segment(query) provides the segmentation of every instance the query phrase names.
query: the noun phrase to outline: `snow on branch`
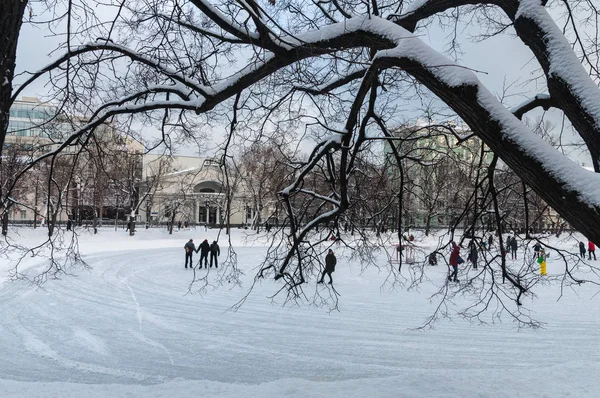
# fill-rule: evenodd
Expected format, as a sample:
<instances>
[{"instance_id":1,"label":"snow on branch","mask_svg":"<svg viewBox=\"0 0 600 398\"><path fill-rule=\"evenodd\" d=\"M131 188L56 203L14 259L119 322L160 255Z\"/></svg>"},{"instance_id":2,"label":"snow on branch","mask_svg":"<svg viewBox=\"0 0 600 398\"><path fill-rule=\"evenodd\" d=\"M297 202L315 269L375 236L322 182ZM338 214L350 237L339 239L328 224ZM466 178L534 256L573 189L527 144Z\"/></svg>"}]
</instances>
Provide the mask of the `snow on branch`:
<instances>
[{"instance_id":1,"label":"snow on branch","mask_svg":"<svg viewBox=\"0 0 600 398\"><path fill-rule=\"evenodd\" d=\"M511 111L518 119L522 118L524 114L538 107L542 107L545 111L556 105L553 99L547 94L538 94L535 96L525 101L517 106L512 108Z\"/></svg>"},{"instance_id":2,"label":"snow on branch","mask_svg":"<svg viewBox=\"0 0 600 398\"><path fill-rule=\"evenodd\" d=\"M600 128L600 91L589 75L573 50L571 45L542 4L542 0L520 0L518 10L515 16L515 24L520 19L525 19L534 22L537 28L541 30L541 35L546 48L548 63L548 76L558 78L567 84L593 119L596 129Z\"/></svg>"},{"instance_id":3,"label":"snow on branch","mask_svg":"<svg viewBox=\"0 0 600 398\"><path fill-rule=\"evenodd\" d=\"M328 196L325 196L317 193L311 190L300 189L298 192L304 193L310 196L321 199L322 200L330 203L338 207L340 206L340 202Z\"/></svg>"},{"instance_id":4,"label":"snow on branch","mask_svg":"<svg viewBox=\"0 0 600 398\"><path fill-rule=\"evenodd\" d=\"M336 215L340 213L340 208L334 208L334 209L319 215L307 223L303 228L298 231L298 240L302 240L308 231L310 231L314 227L324 221L328 221ZM282 268L283 271L286 268Z\"/></svg>"},{"instance_id":5,"label":"snow on branch","mask_svg":"<svg viewBox=\"0 0 600 398\"><path fill-rule=\"evenodd\" d=\"M330 137L316 145L311 154L309 160L303 168L299 175L292 184L285 188L280 193L279 195L288 196L300 185L302 180L322 158L327 153L332 149L340 146L343 135L339 134Z\"/></svg>"},{"instance_id":6,"label":"snow on branch","mask_svg":"<svg viewBox=\"0 0 600 398\"><path fill-rule=\"evenodd\" d=\"M212 20L222 29L233 35L243 41L248 42L259 40L259 36L256 34L249 31L244 27L240 25L226 16L219 10L207 1L203 0L191 0L192 5L193 4Z\"/></svg>"}]
</instances>

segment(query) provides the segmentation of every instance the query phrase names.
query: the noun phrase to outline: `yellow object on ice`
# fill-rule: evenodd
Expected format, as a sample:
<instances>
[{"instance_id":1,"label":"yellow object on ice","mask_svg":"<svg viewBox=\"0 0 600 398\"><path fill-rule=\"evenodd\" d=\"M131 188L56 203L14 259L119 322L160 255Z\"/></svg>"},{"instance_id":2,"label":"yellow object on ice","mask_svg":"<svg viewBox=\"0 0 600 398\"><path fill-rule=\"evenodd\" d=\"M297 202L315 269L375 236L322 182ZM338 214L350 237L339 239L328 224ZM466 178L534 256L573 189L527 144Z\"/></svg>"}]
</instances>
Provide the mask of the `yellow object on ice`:
<instances>
[{"instance_id":1,"label":"yellow object on ice","mask_svg":"<svg viewBox=\"0 0 600 398\"><path fill-rule=\"evenodd\" d=\"M546 260L547 256L544 249L543 248L540 250L540 254L537 260L537 261L540 265L540 274L543 276L547 275L546 274Z\"/></svg>"},{"instance_id":2,"label":"yellow object on ice","mask_svg":"<svg viewBox=\"0 0 600 398\"><path fill-rule=\"evenodd\" d=\"M540 265L540 274L543 276L547 275L546 274L546 261L544 260Z\"/></svg>"}]
</instances>

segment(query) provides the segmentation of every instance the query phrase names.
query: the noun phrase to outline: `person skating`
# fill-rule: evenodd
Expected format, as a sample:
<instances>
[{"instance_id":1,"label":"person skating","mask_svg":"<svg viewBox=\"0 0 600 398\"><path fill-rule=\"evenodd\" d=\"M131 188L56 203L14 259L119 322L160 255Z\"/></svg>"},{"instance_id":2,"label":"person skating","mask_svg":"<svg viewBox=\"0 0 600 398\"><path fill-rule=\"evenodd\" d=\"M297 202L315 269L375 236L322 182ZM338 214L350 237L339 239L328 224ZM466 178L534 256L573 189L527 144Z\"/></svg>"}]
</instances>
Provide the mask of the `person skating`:
<instances>
[{"instance_id":1,"label":"person skating","mask_svg":"<svg viewBox=\"0 0 600 398\"><path fill-rule=\"evenodd\" d=\"M71 231L72 229L72 223L71 219L68 219L66 226L67 230L67 231Z\"/></svg>"},{"instance_id":2,"label":"person skating","mask_svg":"<svg viewBox=\"0 0 600 398\"><path fill-rule=\"evenodd\" d=\"M197 251L201 251L200 256L199 266L201 269L202 265L202 261L204 258L204 268L208 268L207 264L208 262L208 254L210 250L210 246L207 239L205 239L201 244L198 249Z\"/></svg>"},{"instance_id":3,"label":"person skating","mask_svg":"<svg viewBox=\"0 0 600 398\"><path fill-rule=\"evenodd\" d=\"M517 250L518 246L516 237L514 236L513 236L510 241L511 257L514 260L518 259L517 258Z\"/></svg>"},{"instance_id":4,"label":"person skating","mask_svg":"<svg viewBox=\"0 0 600 398\"><path fill-rule=\"evenodd\" d=\"M214 257L215 268L218 268L218 261L217 256L221 255L220 254L220 249L218 244L217 241L213 241L213 242L210 246L210 266L212 269L213 263L213 259Z\"/></svg>"},{"instance_id":5,"label":"person skating","mask_svg":"<svg viewBox=\"0 0 600 398\"><path fill-rule=\"evenodd\" d=\"M460 251L460 247L453 241L451 241L451 247L452 249L449 260L449 263L452 268L452 271L448 277L448 281L454 280L452 281L458 282L457 276L458 270L458 260Z\"/></svg>"},{"instance_id":6,"label":"person skating","mask_svg":"<svg viewBox=\"0 0 600 398\"><path fill-rule=\"evenodd\" d=\"M537 259L539 257L539 253L541 249L542 248L540 243L539 242L535 242L537 243L533 246L534 252L534 259Z\"/></svg>"},{"instance_id":7,"label":"person skating","mask_svg":"<svg viewBox=\"0 0 600 398\"><path fill-rule=\"evenodd\" d=\"M584 244L581 240L579 243L579 245L580 255L582 259L585 259L586 249Z\"/></svg>"},{"instance_id":8,"label":"person skating","mask_svg":"<svg viewBox=\"0 0 600 398\"><path fill-rule=\"evenodd\" d=\"M493 242L493 236L494 235L490 234L488 240L488 250L492 250L491 249Z\"/></svg>"},{"instance_id":9,"label":"person skating","mask_svg":"<svg viewBox=\"0 0 600 398\"><path fill-rule=\"evenodd\" d=\"M436 254L437 253L433 252L428 256L429 265L434 266L438 265L437 264L437 259Z\"/></svg>"},{"instance_id":10,"label":"person skating","mask_svg":"<svg viewBox=\"0 0 600 398\"><path fill-rule=\"evenodd\" d=\"M476 243L473 239L470 243L469 248L469 253L468 258L472 263L474 269L478 269L478 263L477 265L478 259L478 252Z\"/></svg>"},{"instance_id":11,"label":"person skating","mask_svg":"<svg viewBox=\"0 0 600 398\"><path fill-rule=\"evenodd\" d=\"M595 251L595 245L593 242L589 241L588 242L588 260L591 260L593 254L594 260L596 260Z\"/></svg>"},{"instance_id":12,"label":"person skating","mask_svg":"<svg viewBox=\"0 0 600 398\"><path fill-rule=\"evenodd\" d=\"M327 255L326 254L325 263L325 268L318 283L323 283L325 275L326 273L328 276L330 281L327 283L332 284L332 281L333 282L331 274L335 271L335 267L337 262L336 258L332 250L330 248Z\"/></svg>"},{"instance_id":13,"label":"person skating","mask_svg":"<svg viewBox=\"0 0 600 398\"><path fill-rule=\"evenodd\" d=\"M193 260L192 262L193 252L196 250L195 245L193 242L193 239L191 239L184 245L185 253L185 266L186 270L188 267L188 258L189 260L190 268L193 268Z\"/></svg>"}]
</instances>

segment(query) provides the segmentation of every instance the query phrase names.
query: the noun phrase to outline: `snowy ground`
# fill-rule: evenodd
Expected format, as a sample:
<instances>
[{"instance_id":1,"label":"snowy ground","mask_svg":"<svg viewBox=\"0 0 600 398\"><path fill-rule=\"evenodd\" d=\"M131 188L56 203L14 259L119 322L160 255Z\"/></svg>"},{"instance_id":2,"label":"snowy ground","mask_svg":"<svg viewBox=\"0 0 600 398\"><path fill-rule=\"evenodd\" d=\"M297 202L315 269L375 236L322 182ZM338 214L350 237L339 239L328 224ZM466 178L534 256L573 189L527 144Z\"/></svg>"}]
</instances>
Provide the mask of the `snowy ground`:
<instances>
[{"instance_id":1,"label":"snowy ground","mask_svg":"<svg viewBox=\"0 0 600 398\"><path fill-rule=\"evenodd\" d=\"M308 305L285 307L266 298L278 287L270 280L258 285L238 312L227 311L246 293L265 250L264 244L248 242L241 231L234 231L233 242L242 269L246 272L242 289L223 286L203 294L187 294L192 271L183 268L183 245L191 236L198 245L203 238L216 239L215 230L180 231L169 237L164 231L142 230L133 238L107 228L95 236L84 234L80 237L81 253L93 269L78 271L75 276L47 282L41 290L20 281L0 284L0 397L205 397L333 397L421 397L596 397L600 392L600 366L599 341L600 297L594 297L599 288L588 284L564 292L560 300L558 286L538 286L538 299L525 303L539 321L546 322L542 329L520 329L506 317L503 322L489 325L471 324L459 319L440 321L433 330L416 331L435 307L427 298L444 283L445 267L428 267L427 276L432 280L414 291L381 289L388 272L372 267L364 271L340 254L334 276L336 289L341 293L339 312ZM34 242L44 231L20 230L20 241ZM32 257L23 266L33 273L42 266ZM4 275L11 265L6 259L0 259L0 269ZM561 271L550 259L548 264L549 274ZM310 285L308 293L329 287ZM210 280L219 276L211 269Z\"/></svg>"}]
</instances>

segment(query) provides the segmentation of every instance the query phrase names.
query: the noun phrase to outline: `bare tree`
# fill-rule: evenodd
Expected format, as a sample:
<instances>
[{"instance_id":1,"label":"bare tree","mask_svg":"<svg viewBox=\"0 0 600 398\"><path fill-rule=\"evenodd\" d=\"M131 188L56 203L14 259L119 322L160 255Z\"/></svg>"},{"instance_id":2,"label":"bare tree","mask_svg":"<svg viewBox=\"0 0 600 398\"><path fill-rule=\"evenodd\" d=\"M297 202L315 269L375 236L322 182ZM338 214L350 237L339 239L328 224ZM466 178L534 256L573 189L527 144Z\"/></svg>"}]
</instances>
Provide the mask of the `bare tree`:
<instances>
[{"instance_id":1,"label":"bare tree","mask_svg":"<svg viewBox=\"0 0 600 398\"><path fill-rule=\"evenodd\" d=\"M278 207L278 193L285 187L286 181L290 180L293 170L290 166L291 155L285 152L287 148L282 142L273 141L268 144L255 143L242 154L239 166L242 174L244 183L240 188L248 192L254 211L255 216L252 222L252 228L258 232L263 221L261 217L267 208L272 215Z\"/></svg>"}]
</instances>

